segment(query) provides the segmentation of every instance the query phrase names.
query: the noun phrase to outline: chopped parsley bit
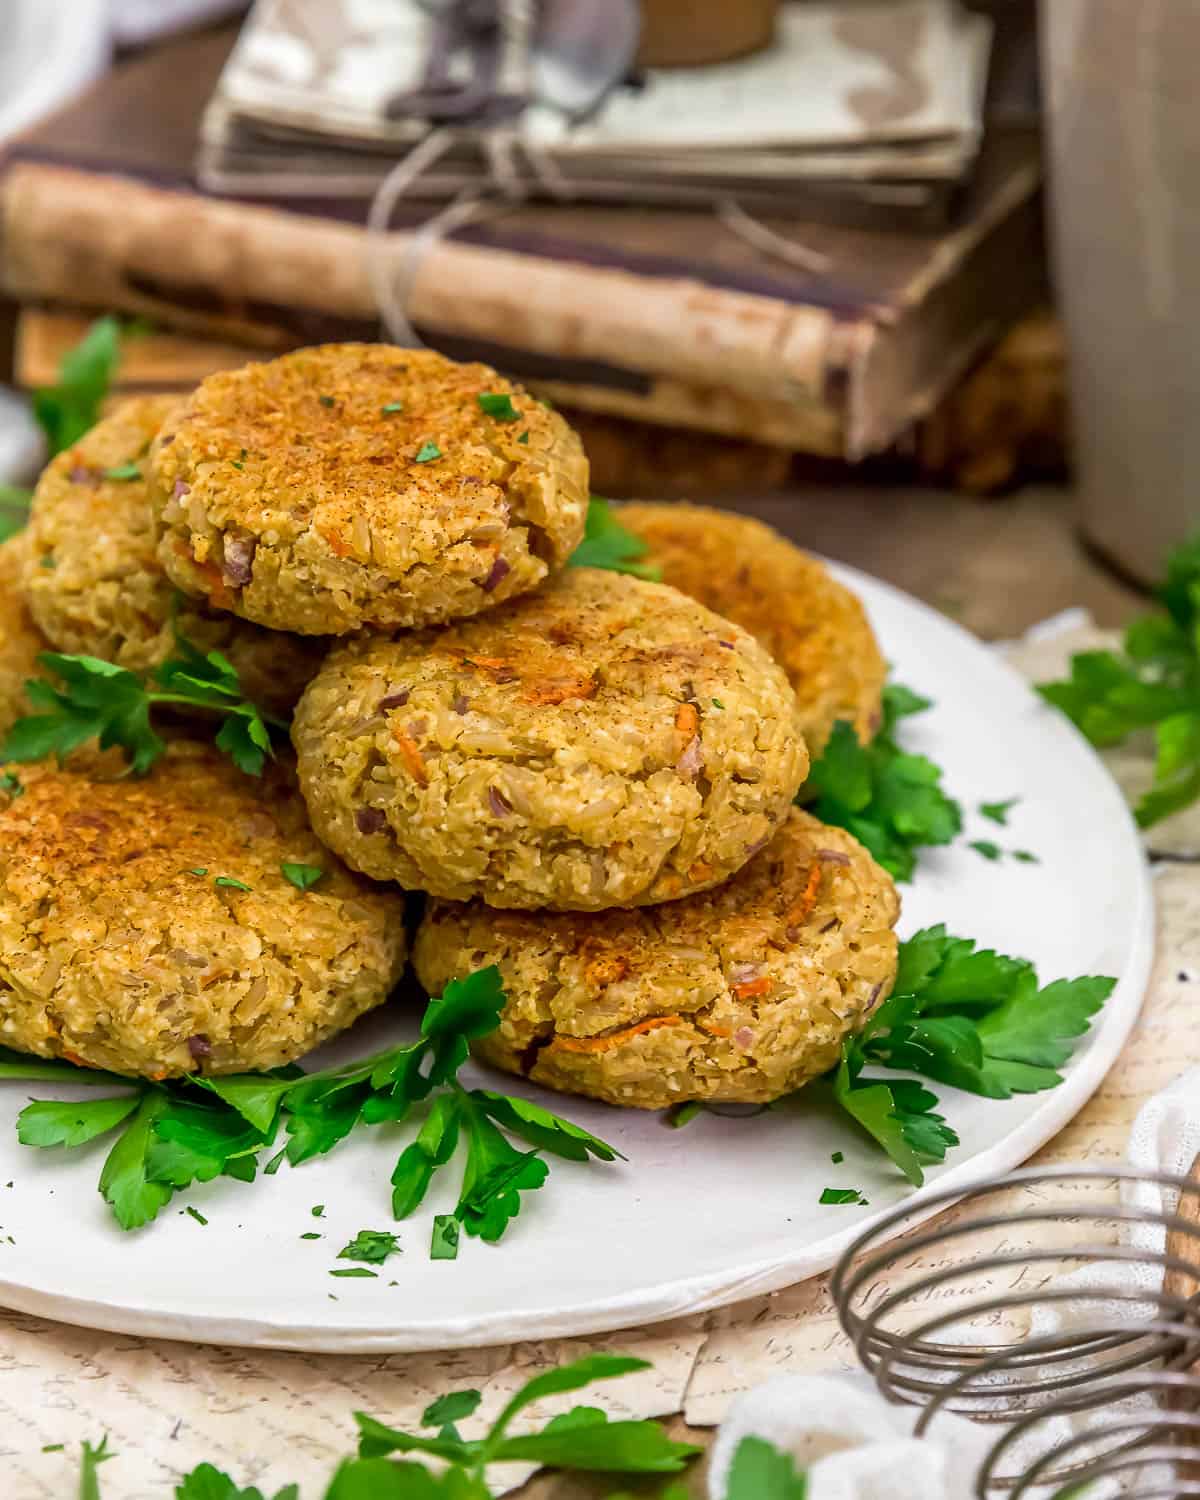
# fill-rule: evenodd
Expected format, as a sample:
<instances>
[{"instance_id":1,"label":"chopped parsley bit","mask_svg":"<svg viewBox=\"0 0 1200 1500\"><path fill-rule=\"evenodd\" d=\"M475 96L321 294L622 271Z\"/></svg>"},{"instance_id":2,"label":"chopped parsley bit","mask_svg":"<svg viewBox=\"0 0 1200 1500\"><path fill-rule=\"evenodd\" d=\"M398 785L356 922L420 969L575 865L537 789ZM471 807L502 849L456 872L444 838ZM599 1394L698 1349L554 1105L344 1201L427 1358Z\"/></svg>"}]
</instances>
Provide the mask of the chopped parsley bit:
<instances>
[{"instance_id":1,"label":"chopped parsley bit","mask_svg":"<svg viewBox=\"0 0 1200 1500\"><path fill-rule=\"evenodd\" d=\"M1019 798L1014 797L1004 801L979 804L979 811L982 816L1000 825L1006 825L1008 812L1019 802Z\"/></svg>"},{"instance_id":2,"label":"chopped parsley bit","mask_svg":"<svg viewBox=\"0 0 1200 1500\"><path fill-rule=\"evenodd\" d=\"M207 1226L209 1221L197 1210L191 1206L187 1206L184 1211L189 1216L203 1226Z\"/></svg>"},{"instance_id":3,"label":"chopped parsley bit","mask_svg":"<svg viewBox=\"0 0 1200 1500\"><path fill-rule=\"evenodd\" d=\"M324 1215L325 1205L321 1204L312 1207L311 1214L314 1218L319 1218Z\"/></svg>"},{"instance_id":4,"label":"chopped parsley bit","mask_svg":"<svg viewBox=\"0 0 1200 1500\"><path fill-rule=\"evenodd\" d=\"M723 702L717 698L713 698L711 701L714 707L720 710L724 710L725 706Z\"/></svg>"},{"instance_id":5,"label":"chopped parsley bit","mask_svg":"<svg viewBox=\"0 0 1200 1500\"><path fill-rule=\"evenodd\" d=\"M1040 863L1038 856L1027 850L1021 849L1012 851L1012 857L1018 861L1023 863L1032 864Z\"/></svg>"},{"instance_id":6,"label":"chopped parsley bit","mask_svg":"<svg viewBox=\"0 0 1200 1500\"><path fill-rule=\"evenodd\" d=\"M334 1277L358 1277L377 1278L378 1273L364 1266L357 1266L330 1270L329 1274Z\"/></svg>"},{"instance_id":7,"label":"chopped parsley bit","mask_svg":"<svg viewBox=\"0 0 1200 1500\"><path fill-rule=\"evenodd\" d=\"M331 408L335 405L335 401L333 397L326 394L320 394L318 398L319 403L322 407Z\"/></svg>"},{"instance_id":8,"label":"chopped parsley bit","mask_svg":"<svg viewBox=\"0 0 1200 1500\"><path fill-rule=\"evenodd\" d=\"M394 401L388 403L381 407L381 414L388 415L403 411L403 403L399 401Z\"/></svg>"},{"instance_id":9,"label":"chopped parsley bit","mask_svg":"<svg viewBox=\"0 0 1200 1500\"><path fill-rule=\"evenodd\" d=\"M530 435L528 430L524 430L518 437L517 442L520 444L528 445Z\"/></svg>"},{"instance_id":10,"label":"chopped parsley bit","mask_svg":"<svg viewBox=\"0 0 1200 1500\"><path fill-rule=\"evenodd\" d=\"M820 1205L836 1205L863 1204L867 1202L858 1189L840 1189L827 1187L822 1191L819 1201Z\"/></svg>"},{"instance_id":11,"label":"chopped parsley bit","mask_svg":"<svg viewBox=\"0 0 1200 1500\"><path fill-rule=\"evenodd\" d=\"M432 461L442 456L442 451L434 442L426 442L420 447L415 456L414 462L422 464Z\"/></svg>"},{"instance_id":12,"label":"chopped parsley bit","mask_svg":"<svg viewBox=\"0 0 1200 1500\"><path fill-rule=\"evenodd\" d=\"M459 1225L454 1215L444 1214L435 1216L433 1225L430 1254L430 1260L453 1260L457 1258L459 1243Z\"/></svg>"},{"instance_id":13,"label":"chopped parsley bit","mask_svg":"<svg viewBox=\"0 0 1200 1500\"><path fill-rule=\"evenodd\" d=\"M41 568L48 570L54 570L57 566L57 561L51 554L46 554L40 560L39 564Z\"/></svg>"},{"instance_id":14,"label":"chopped parsley bit","mask_svg":"<svg viewBox=\"0 0 1200 1500\"><path fill-rule=\"evenodd\" d=\"M126 463L103 470L101 475L105 480L123 482L135 480L142 478L141 472L136 463L126 461Z\"/></svg>"},{"instance_id":15,"label":"chopped parsley bit","mask_svg":"<svg viewBox=\"0 0 1200 1500\"><path fill-rule=\"evenodd\" d=\"M283 862L280 866L281 873L288 881L301 891L306 891L316 884L325 874L323 868L300 863Z\"/></svg>"},{"instance_id":16,"label":"chopped parsley bit","mask_svg":"<svg viewBox=\"0 0 1200 1500\"><path fill-rule=\"evenodd\" d=\"M252 888L239 880L233 877L221 875L214 878L213 884L218 887L232 889L244 892L250 892Z\"/></svg>"},{"instance_id":17,"label":"chopped parsley bit","mask_svg":"<svg viewBox=\"0 0 1200 1500\"><path fill-rule=\"evenodd\" d=\"M969 847L990 861L998 861L1002 856L1003 850L993 842L986 840L971 841Z\"/></svg>"},{"instance_id":18,"label":"chopped parsley bit","mask_svg":"<svg viewBox=\"0 0 1200 1500\"><path fill-rule=\"evenodd\" d=\"M682 1128L702 1112L703 1106L699 1101L691 1101L672 1107L667 1110L665 1118L669 1127L677 1129Z\"/></svg>"},{"instance_id":19,"label":"chopped parsley bit","mask_svg":"<svg viewBox=\"0 0 1200 1500\"><path fill-rule=\"evenodd\" d=\"M247 449L243 447L240 451L239 456L240 460L245 460L247 456Z\"/></svg>"},{"instance_id":20,"label":"chopped parsley bit","mask_svg":"<svg viewBox=\"0 0 1200 1500\"><path fill-rule=\"evenodd\" d=\"M41 1453L49 1453L65 1451L65 1444L61 1443L42 1446Z\"/></svg>"},{"instance_id":21,"label":"chopped parsley bit","mask_svg":"<svg viewBox=\"0 0 1200 1500\"><path fill-rule=\"evenodd\" d=\"M238 460L234 460L230 462L234 468L240 471L244 469L244 464Z\"/></svg>"},{"instance_id":22,"label":"chopped parsley bit","mask_svg":"<svg viewBox=\"0 0 1200 1500\"><path fill-rule=\"evenodd\" d=\"M25 789L18 776L12 772L5 772L0 777L0 791L7 793L14 800L22 795Z\"/></svg>"},{"instance_id":23,"label":"chopped parsley bit","mask_svg":"<svg viewBox=\"0 0 1200 1500\"><path fill-rule=\"evenodd\" d=\"M338 1254L338 1258L376 1264L381 1263L391 1255L399 1252L398 1236L386 1231L361 1230Z\"/></svg>"},{"instance_id":24,"label":"chopped parsley bit","mask_svg":"<svg viewBox=\"0 0 1200 1500\"><path fill-rule=\"evenodd\" d=\"M208 873L208 867L194 867L187 870L186 873L199 877L205 877Z\"/></svg>"},{"instance_id":25,"label":"chopped parsley bit","mask_svg":"<svg viewBox=\"0 0 1200 1500\"><path fill-rule=\"evenodd\" d=\"M520 414L518 409L514 408L510 395L501 393L482 393L477 396L478 404L484 413L501 422L509 422L517 420Z\"/></svg>"},{"instance_id":26,"label":"chopped parsley bit","mask_svg":"<svg viewBox=\"0 0 1200 1500\"><path fill-rule=\"evenodd\" d=\"M838 1165L842 1164L845 1160L843 1151L835 1151L830 1158L833 1164Z\"/></svg>"},{"instance_id":27,"label":"chopped parsley bit","mask_svg":"<svg viewBox=\"0 0 1200 1500\"><path fill-rule=\"evenodd\" d=\"M309 1231L300 1235L300 1239L304 1241L314 1241L322 1239L321 1233L315 1231Z\"/></svg>"}]
</instances>

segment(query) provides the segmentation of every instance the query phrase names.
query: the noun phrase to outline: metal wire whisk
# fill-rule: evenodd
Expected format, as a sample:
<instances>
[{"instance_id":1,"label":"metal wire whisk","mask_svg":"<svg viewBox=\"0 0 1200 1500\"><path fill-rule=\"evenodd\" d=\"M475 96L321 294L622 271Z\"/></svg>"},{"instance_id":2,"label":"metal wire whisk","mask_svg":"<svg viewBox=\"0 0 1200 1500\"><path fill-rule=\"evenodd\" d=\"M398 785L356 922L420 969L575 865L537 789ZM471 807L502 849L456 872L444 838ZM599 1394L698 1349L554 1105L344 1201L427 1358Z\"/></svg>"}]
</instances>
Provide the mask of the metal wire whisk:
<instances>
[{"instance_id":1,"label":"metal wire whisk","mask_svg":"<svg viewBox=\"0 0 1200 1500\"><path fill-rule=\"evenodd\" d=\"M885 1398L923 1408L915 1433L923 1435L943 1411L1005 1426L975 1478L978 1499L1043 1495L1104 1479L1138 1500L1200 1495L1200 1156L1186 1178L1124 1169L1028 1169L900 1207L851 1245L832 1275L832 1290L843 1329ZM1138 1185L1161 1189L1161 1206L1138 1202ZM929 1225L931 1213L958 1204L953 1213Z\"/></svg>"}]
</instances>

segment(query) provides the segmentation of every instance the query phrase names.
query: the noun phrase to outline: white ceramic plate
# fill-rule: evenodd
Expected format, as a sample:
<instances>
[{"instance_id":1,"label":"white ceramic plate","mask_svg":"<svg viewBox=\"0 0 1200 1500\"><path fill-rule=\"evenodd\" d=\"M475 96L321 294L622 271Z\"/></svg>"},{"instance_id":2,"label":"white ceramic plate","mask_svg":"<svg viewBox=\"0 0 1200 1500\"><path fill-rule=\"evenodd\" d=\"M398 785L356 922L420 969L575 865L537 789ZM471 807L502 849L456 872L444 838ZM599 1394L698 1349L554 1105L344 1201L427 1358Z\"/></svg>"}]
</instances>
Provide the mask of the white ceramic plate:
<instances>
[{"instance_id":1,"label":"white ceramic plate","mask_svg":"<svg viewBox=\"0 0 1200 1500\"><path fill-rule=\"evenodd\" d=\"M744 1120L701 1116L678 1132L645 1115L524 1089L614 1143L628 1158L627 1165L552 1164L551 1176L496 1248L464 1238L457 1262L428 1260L431 1214L453 1208L453 1182L444 1182L415 1220L398 1227L403 1248L376 1280L330 1279L337 1251L361 1228L390 1228L388 1175L410 1128L365 1132L325 1159L247 1186L225 1179L176 1199L156 1224L134 1235L119 1232L95 1190L104 1143L68 1155L19 1147L12 1125L28 1086L0 1086L0 1302L24 1311L114 1331L225 1343L329 1351L441 1349L610 1330L692 1312L777 1289L828 1268L853 1236L911 1192L882 1156L850 1128L812 1105ZM968 814L967 833L952 849L929 852L904 897L903 932L942 920L955 932L1036 961L1043 981L1094 972L1119 976L1117 989L1055 1092L997 1103L938 1088L963 1145L929 1181L942 1189L1017 1166L1069 1121L1101 1081L1136 1020L1152 954L1152 910L1148 876L1136 831L1114 783L1076 732L991 652L951 622L875 580L838 570L862 596L899 679L934 699L936 707L905 727L906 741L937 759ZM396 1038L404 1022L376 1015L329 1051L338 1056L361 1054ZM969 838L1034 850L1041 864L990 863L966 846ZM817 1200L825 1185L860 1187L870 1207L821 1207ZM979 802L1020 796L1006 830L979 819ZM205 1214L206 1227L182 1212L184 1202Z\"/></svg>"}]
</instances>

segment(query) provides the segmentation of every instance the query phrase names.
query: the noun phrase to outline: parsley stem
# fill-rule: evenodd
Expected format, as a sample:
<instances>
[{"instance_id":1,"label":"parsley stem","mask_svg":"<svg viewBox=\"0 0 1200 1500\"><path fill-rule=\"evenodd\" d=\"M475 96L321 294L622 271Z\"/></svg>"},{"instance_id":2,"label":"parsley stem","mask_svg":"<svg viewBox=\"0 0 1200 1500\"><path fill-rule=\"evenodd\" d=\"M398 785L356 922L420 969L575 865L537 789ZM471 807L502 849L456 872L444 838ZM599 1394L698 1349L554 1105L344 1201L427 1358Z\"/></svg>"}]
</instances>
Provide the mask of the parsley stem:
<instances>
[{"instance_id":1,"label":"parsley stem","mask_svg":"<svg viewBox=\"0 0 1200 1500\"><path fill-rule=\"evenodd\" d=\"M228 714L243 706L239 700L231 700L228 706L218 703L209 703L185 694L150 693L146 693L146 702L153 704L181 704L192 708L207 709L219 714ZM263 709L257 705L253 706L263 721L278 729L285 731L289 730L290 726L288 721Z\"/></svg>"}]
</instances>

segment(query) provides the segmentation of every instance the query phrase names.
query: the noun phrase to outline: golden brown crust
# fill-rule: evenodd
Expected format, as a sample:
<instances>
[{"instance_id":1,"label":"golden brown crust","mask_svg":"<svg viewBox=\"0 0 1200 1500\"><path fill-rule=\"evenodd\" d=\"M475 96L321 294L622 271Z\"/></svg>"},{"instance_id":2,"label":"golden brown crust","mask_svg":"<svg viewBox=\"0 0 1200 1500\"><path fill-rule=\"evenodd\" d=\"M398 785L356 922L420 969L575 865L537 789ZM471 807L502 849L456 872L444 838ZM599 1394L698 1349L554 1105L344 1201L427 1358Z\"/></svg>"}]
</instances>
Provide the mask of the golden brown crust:
<instances>
[{"instance_id":1,"label":"golden brown crust","mask_svg":"<svg viewBox=\"0 0 1200 1500\"><path fill-rule=\"evenodd\" d=\"M486 366L457 364L431 351L346 343L310 349L206 378L154 448L153 492L165 526L159 554L169 575L185 591L271 628L315 634L412 627L473 615L535 587L570 555L582 537L588 496L588 466L578 439L561 417ZM480 394L509 395L520 415L506 422L480 409ZM430 444L439 453L429 461L417 461Z\"/></svg>"},{"instance_id":2,"label":"golden brown crust","mask_svg":"<svg viewBox=\"0 0 1200 1500\"><path fill-rule=\"evenodd\" d=\"M448 981L494 962L501 970L508 997L500 1028L475 1046L481 1059L556 1089L589 1095L618 1105L655 1108L690 1099L764 1103L794 1089L835 1065L844 1036L858 1029L890 989L896 970L898 898L892 880L851 836L794 808L783 829L740 873L718 889L658 907L584 914L500 913L479 904L430 903L414 944L415 971L430 993L440 993Z\"/></svg>"},{"instance_id":3,"label":"golden brown crust","mask_svg":"<svg viewBox=\"0 0 1200 1500\"><path fill-rule=\"evenodd\" d=\"M23 686L28 679L42 674L37 659L40 652L49 649L49 644L37 628L29 611L24 582L27 567L28 537L26 531L0 543L0 743L15 721L30 711Z\"/></svg>"},{"instance_id":4,"label":"golden brown crust","mask_svg":"<svg viewBox=\"0 0 1200 1500\"><path fill-rule=\"evenodd\" d=\"M15 797L0 793L0 1042L44 1056L67 1057L84 1065L152 1077L273 1067L299 1057L385 999L404 966L403 895L383 890L345 870L312 835L289 766L273 764L261 782L244 776L210 746L177 740L145 779L129 778L119 757L81 754L65 770L46 763L15 767L22 788ZM320 866L327 873L303 894L280 871L284 861ZM217 876L242 882L250 891L216 885Z\"/></svg>"},{"instance_id":5,"label":"golden brown crust","mask_svg":"<svg viewBox=\"0 0 1200 1500\"><path fill-rule=\"evenodd\" d=\"M150 443L179 401L177 397L151 396L128 401L50 463L38 482L32 508L26 581L34 618L59 651L94 655L140 673L156 667L176 650L176 630L202 651L221 650L237 669L247 696L271 712L289 713L322 659L328 642L268 631L197 601L180 601L157 556L157 528L145 478L105 479L105 473L129 465L145 471Z\"/></svg>"},{"instance_id":6,"label":"golden brown crust","mask_svg":"<svg viewBox=\"0 0 1200 1500\"><path fill-rule=\"evenodd\" d=\"M837 719L849 720L864 743L877 729L887 667L860 601L819 562L758 521L716 509L680 503L661 504L634 502L620 507L620 521L650 545L647 560L661 568L663 580L742 626L758 639L784 669L796 693L802 727L812 755L820 754Z\"/></svg>"},{"instance_id":7,"label":"golden brown crust","mask_svg":"<svg viewBox=\"0 0 1200 1500\"><path fill-rule=\"evenodd\" d=\"M807 770L807 754L796 730L793 694L781 671L746 633L672 589L611 572L570 568L540 592L445 631L362 638L333 652L300 703L293 728L303 790L320 837L365 873L454 899L481 898L496 906L595 909L672 899L717 884L738 869L775 832Z\"/></svg>"}]
</instances>

